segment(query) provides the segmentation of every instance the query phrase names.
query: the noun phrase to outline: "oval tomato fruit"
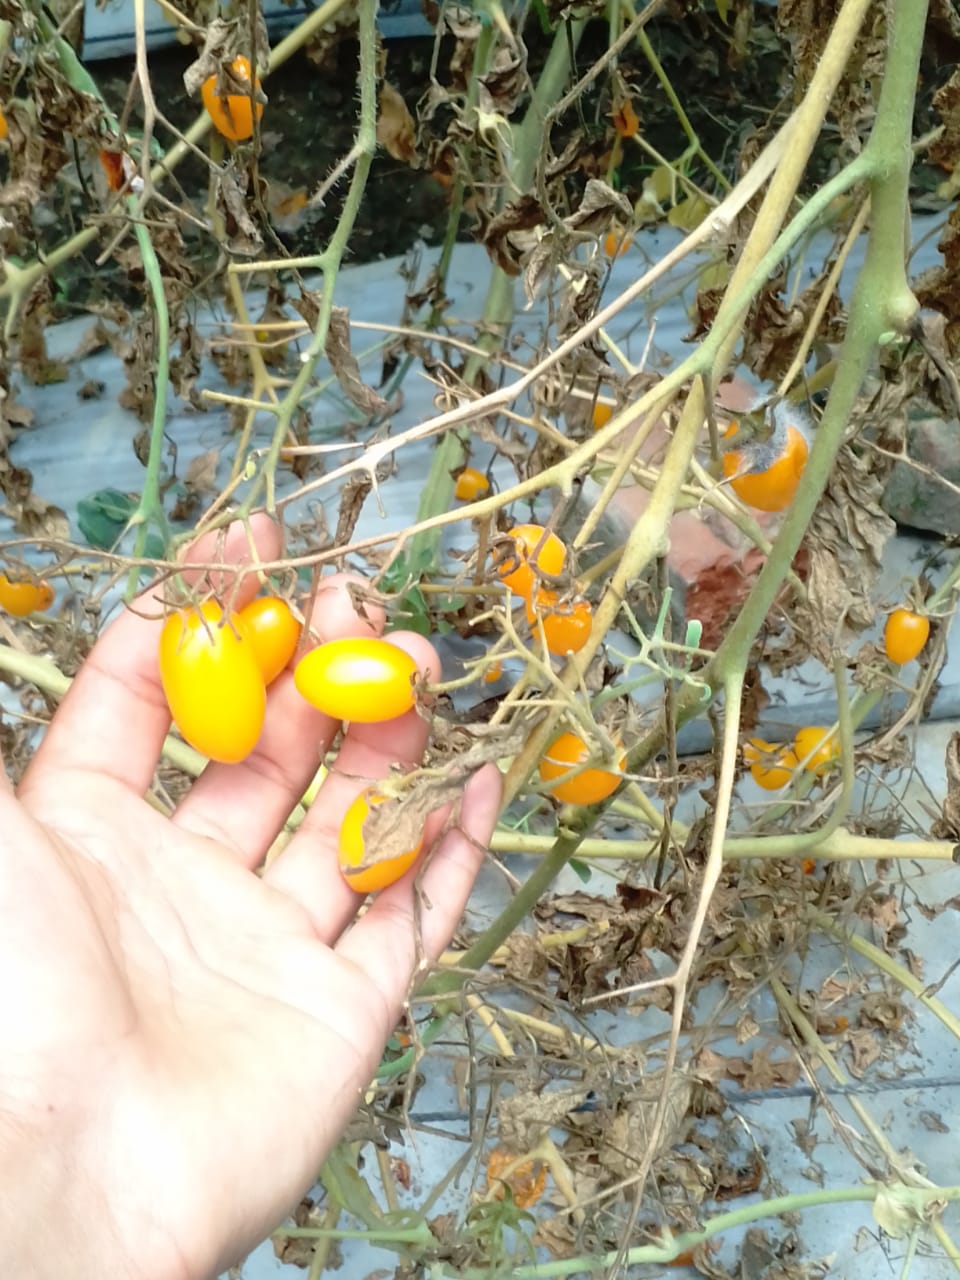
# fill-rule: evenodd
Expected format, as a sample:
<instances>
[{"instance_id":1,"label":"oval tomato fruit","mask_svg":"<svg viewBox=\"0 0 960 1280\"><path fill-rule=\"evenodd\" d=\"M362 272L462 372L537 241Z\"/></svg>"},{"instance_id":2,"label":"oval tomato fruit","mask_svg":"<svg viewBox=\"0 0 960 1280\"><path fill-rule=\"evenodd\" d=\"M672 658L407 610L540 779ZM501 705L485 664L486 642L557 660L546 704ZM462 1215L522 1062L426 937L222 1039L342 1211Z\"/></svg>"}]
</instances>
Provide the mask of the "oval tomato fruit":
<instances>
[{"instance_id":1,"label":"oval tomato fruit","mask_svg":"<svg viewBox=\"0 0 960 1280\"><path fill-rule=\"evenodd\" d=\"M466 467L461 471L456 480L455 491L456 499L462 501L473 501L487 493L491 487L487 476L476 468Z\"/></svg>"},{"instance_id":2,"label":"oval tomato fruit","mask_svg":"<svg viewBox=\"0 0 960 1280\"><path fill-rule=\"evenodd\" d=\"M884 647L886 655L891 662L901 665L911 661L919 655L928 640L930 631L930 620L922 615L904 608L898 608L890 614L885 625L884 638Z\"/></svg>"},{"instance_id":3,"label":"oval tomato fruit","mask_svg":"<svg viewBox=\"0 0 960 1280\"><path fill-rule=\"evenodd\" d=\"M766 790L778 790L789 783L798 764L798 760L792 749L782 747L754 737L744 745L744 760L749 764L751 775L758 786Z\"/></svg>"},{"instance_id":4,"label":"oval tomato fruit","mask_svg":"<svg viewBox=\"0 0 960 1280\"><path fill-rule=\"evenodd\" d=\"M0 607L8 613L17 617L25 617L33 613L48 610L55 600L54 590L48 582L32 578L12 579L0 572Z\"/></svg>"},{"instance_id":5,"label":"oval tomato fruit","mask_svg":"<svg viewBox=\"0 0 960 1280\"><path fill-rule=\"evenodd\" d=\"M557 592L541 586L536 590L533 603L528 599L525 607L526 617L535 635L539 635L538 618L542 623L543 633L548 651L552 654L559 656L580 652L590 637L592 626L592 607L587 600L580 598L568 603L559 601Z\"/></svg>"},{"instance_id":6,"label":"oval tomato fruit","mask_svg":"<svg viewBox=\"0 0 960 1280\"><path fill-rule=\"evenodd\" d=\"M562 572L566 558L566 549L562 541L555 533L546 531L543 526L532 524L523 524L514 527L510 532L515 549L503 555L497 569L502 582L513 592L523 598L529 598L535 586L535 576L531 561L545 574L556 576Z\"/></svg>"},{"instance_id":7,"label":"oval tomato fruit","mask_svg":"<svg viewBox=\"0 0 960 1280\"><path fill-rule=\"evenodd\" d=\"M793 752L798 762L804 762L804 768L808 771L820 775L824 773L840 758L840 744L837 735L830 736L829 727L807 726L799 730L795 736Z\"/></svg>"},{"instance_id":8,"label":"oval tomato fruit","mask_svg":"<svg viewBox=\"0 0 960 1280\"><path fill-rule=\"evenodd\" d=\"M571 770L587 761L596 754L577 733L566 731L553 741L539 765L540 778L546 783L553 783L557 779L564 779L549 787L555 798L564 803L578 805L590 805L606 799L621 784L626 756L621 754L618 766L619 773L599 768L586 768L574 776L567 777Z\"/></svg>"},{"instance_id":9,"label":"oval tomato fruit","mask_svg":"<svg viewBox=\"0 0 960 1280\"><path fill-rule=\"evenodd\" d=\"M766 442L756 443L745 449L730 449L723 453L722 462L723 472L737 496L747 505L764 512L777 512L785 510L791 503L798 487L808 456L808 445L805 437L795 426L788 424L783 432ZM736 435L737 429L735 423L726 434L726 438Z\"/></svg>"},{"instance_id":10,"label":"oval tomato fruit","mask_svg":"<svg viewBox=\"0 0 960 1280\"><path fill-rule=\"evenodd\" d=\"M286 601L276 597L260 597L252 601L239 611L239 618L246 636L250 644L266 685L270 685L289 663L295 652L300 638L301 628Z\"/></svg>"},{"instance_id":11,"label":"oval tomato fruit","mask_svg":"<svg viewBox=\"0 0 960 1280\"><path fill-rule=\"evenodd\" d=\"M355 723L376 723L396 718L414 706L417 669L413 658L403 650L386 640L377 638L346 638L321 644L303 657L294 670L295 685L303 697L315 707L334 718Z\"/></svg>"},{"instance_id":12,"label":"oval tomato fruit","mask_svg":"<svg viewBox=\"0 0 960 1280\"><path fill-rule=\"evenodd\" d=\"M262 729L266 706L265 683L251 644L245 637L236 614L225 619L221 606L212 600L171 614L164 623L159 642L159 664L162 686L173 720L187 742L212 760L230 764L244 759L254 749Z\"/></svg>"},{"instance_id":13,"label":"oval tomato fruit","mask_svg":"<svg viewBox=\"0 0 960 1280\"><path fill-rule=\"evenodd\" d=\"M222 96L218 92L218 76L214 74L208 77L201 86L201 95L204 106L218 132L227 139L235 142L244 141L252 137L254 130L254 110L258 121L262 118L264 107L262 102L254 100L252 108L250 94L230 93ZM234 79L242 84L249 85L251 77L250 61L244 55L237 55L231 64L230 70ZM255 83L255 92L259 94L261 86L258 76Z\"/></svg>"},{"instance_id":14,"label":"oval tomato fruit","mask_svg":"<svg viewBox=\"0 0 960 1280\"><path fill-rule=\"evenodd\" d=\"M376 793L374 789L369 788L356 797L344 816L338 839L338 862L344 878L351 888L362 894L378 892L401 878L414 863L422 847L422 838L415 847L358 870L365 857L365 847L363 827L372 806L383 802L384 798Z\"/></svg>"}]
</instances>

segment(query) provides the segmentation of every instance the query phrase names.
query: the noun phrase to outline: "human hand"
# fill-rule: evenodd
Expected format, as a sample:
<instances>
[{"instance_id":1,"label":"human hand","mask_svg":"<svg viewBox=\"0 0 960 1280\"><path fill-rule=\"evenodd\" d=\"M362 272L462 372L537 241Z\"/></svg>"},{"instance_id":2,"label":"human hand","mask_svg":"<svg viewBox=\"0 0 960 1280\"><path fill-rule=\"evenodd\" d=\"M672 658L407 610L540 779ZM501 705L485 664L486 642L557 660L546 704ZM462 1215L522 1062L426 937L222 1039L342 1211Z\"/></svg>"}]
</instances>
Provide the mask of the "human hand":
<instances>
[{"instance_id":1,"label":"human hand","mask_svg":"<svg viewBox=\"0 0 960 1280\"><path fill-rule=\"evenodd\" d=\"M263 1238L306 1191L368 1084L399 1015L418 957L436 958L459 920L496 817L500 788L496 769L483 770L466 789L457 826L444 836L422 876L418 947L413 871L381 894L358 922L359 899L339 874L334 850L340 820L353 795L396 763L418 764L429 730L415 710L389 724L352 726L303 826L262 877L254 873L340 726L300 699L287 672L270 689L265 728L255 752L240 765L211 764L169 819L144 801L170 720L156 668L158 624L128 611L104 632L60 708L16 793L0 776L0 1172L0 1269L7 1276L179 1280L213 1276ZM357 616L341 579L324 579L314 620L322 639L373 633L383 620ZM393 634L433 678L437 657L421 636ZM260 559L275 559L280 541L272 521L253 522ZM224 540L224 562L237 565L249 554L241 528L233 525ZM256 577L243 578L237 608L256 593ZM212 558L212 538L190 558Z\"/></svg>"}]
</instances>

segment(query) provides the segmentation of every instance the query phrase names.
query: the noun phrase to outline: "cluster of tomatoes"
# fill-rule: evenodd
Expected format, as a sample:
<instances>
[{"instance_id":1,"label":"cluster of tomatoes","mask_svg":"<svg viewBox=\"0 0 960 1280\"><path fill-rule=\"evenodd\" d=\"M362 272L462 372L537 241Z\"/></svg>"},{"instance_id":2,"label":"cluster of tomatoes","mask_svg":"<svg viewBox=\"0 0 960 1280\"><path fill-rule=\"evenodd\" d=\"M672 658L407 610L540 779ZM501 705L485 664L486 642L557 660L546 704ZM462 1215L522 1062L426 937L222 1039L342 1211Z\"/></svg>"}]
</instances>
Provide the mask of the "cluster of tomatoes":
<instances>
[{"instance_id":1,"label":"cluster of tomatoes","mask_svg":"<svg viewBox=\"0 0 960 1280\"><path fill-rule=\"evenodd\" d=\"M212 599L170 614L163 624L158 651L160 678L171 716L186 741L212 760L233 764L246 758L257 744L266 717L267 689L290 664L299 646L302 628L286 601L268 595L228 614ZM417 671L412 657L385 638L349 638L320 643L297 662L293 674L295 686L306 701L332 718L353 723L375 723L396 718L414 706ZM359 893L376 892L400 877L416 859L421 845L365 867L364 824L371 808L384 800L370 787L356 798L344 817L339 837L339 864L347 882Z\"/></svg>"}]
</instances>

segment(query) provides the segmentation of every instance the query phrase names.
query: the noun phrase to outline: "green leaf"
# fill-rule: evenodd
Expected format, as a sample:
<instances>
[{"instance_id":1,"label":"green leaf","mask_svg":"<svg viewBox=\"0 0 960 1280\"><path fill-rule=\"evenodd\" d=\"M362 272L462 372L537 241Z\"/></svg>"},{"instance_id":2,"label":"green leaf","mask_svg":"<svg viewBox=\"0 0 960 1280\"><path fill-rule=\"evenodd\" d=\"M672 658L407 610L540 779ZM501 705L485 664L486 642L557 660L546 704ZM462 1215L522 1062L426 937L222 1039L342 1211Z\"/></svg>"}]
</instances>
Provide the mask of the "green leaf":
<instances>
[{"instance_id":1,"label":"green leaf","mask_svg":"<svg viewBox=\"0 0 960 1280\"><path fill-rule=\"evenodd\" d=\"M429 609L423 594L418 587L414 586L399 599L394 614L394 629L412 630L428 638L433 633L433 625Z\"/></svg>"},{"instance_id":2,"label":"green leaf","mask_svg":"<svg viewBox=\"0 0 960 1280\"><path fill-rule=\"evenodd\" d=\"M575 873L580 878L583 883L588 883L592 877L592 871L589 865L577 859L569 859L568 865Z\"/></svg>"},{"instance_id":3,"label":"green leaf","mask_svg":"<svg viewBox=\"0 0 960 1280\"><path fill-rule=\"evenodd\" d=\"M126 527L138 504L137 497L109 488L98 491L89 497L79 500L77 507L78 526L91 547L104 550L112 548Z\"/></svg>"}]
</instances>

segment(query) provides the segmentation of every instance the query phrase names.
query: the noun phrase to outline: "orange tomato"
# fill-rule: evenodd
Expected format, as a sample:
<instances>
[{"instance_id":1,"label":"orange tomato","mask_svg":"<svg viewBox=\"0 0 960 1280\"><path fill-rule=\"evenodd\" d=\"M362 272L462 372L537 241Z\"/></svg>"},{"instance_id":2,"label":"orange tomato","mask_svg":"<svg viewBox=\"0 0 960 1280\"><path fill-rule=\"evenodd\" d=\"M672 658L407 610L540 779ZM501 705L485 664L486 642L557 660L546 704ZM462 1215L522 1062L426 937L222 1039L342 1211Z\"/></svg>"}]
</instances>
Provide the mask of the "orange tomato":
<instances>
[{"instance_id":1,"label":"orange tomato","mask_svg":"<svg viewBox=\"0 0 960 1280\"><path fill-rule=\"evenodd\" d=\"M930 620L922 615L902 607L892 611L887 620L884 633L884 647L886 655L891 662L901 665L911 661L919 655L928 640L930 631Z\"/></svg>"},{"instance_id":2,"label":"orange tomato","mask_svg":"<svg viewBox=\"0 0 960 1280\"><path fill-rule=\"evenodd\" d=\"M5 140L8 135L8 124L5 115L0 108L0 141Z\"/></svg>"},{"instance_id":3,"label":"orange tomato","mask_svg":"<svg viewBox=\"0 0 960 1280\"><path fill-rule=\"evenodd\" d=\"M754 737L744 745L744 759L750 766L750 772L757 785L766 790L777 790L786 785L791 779L798 762L792 750L784 748Z\"/></svg>"},{"instance_id":4,"label":"orange tomato","mask_svg":"<svg viewBox=\"0 0 960 1280\"><path fill-rule=\"evenodd\" d=\"M592 423L594 430L599 430L610 421L614 413L614 406L597 400L594 404L592 412Z\"/></svg>"},{"instance_id":5,"label":"orange tomato","mask_svg":"<svg viewBox=\"0 0 960 1280\"><path fill-rule=\"evenodd\" d=\"M544 587L537 587L533 601L527 599L525 607L526 617L535 635L539 635L538 618L541 622L548 652L560 656L579 652L590 637L592 625L592 607L587 600L579 598L569 603L560 603L557 591Z\"/></svg>"},{"instance_id":6,"label":"orange tomato","mask_svg":"<svg viewBox=\"0 0 960 1280\"><path fill-rule=\"evenodd\" d=\"M102 148L99 152L99 161L105 173L109 189L114 192L120 192L126 187L128 180L125 162L125 154L121 152Z\"/></svg>"},{"instance_id":7,"label":"orange tomato","mask_svg":"<svg viewBox=\"0 0 960 1280\"><path fill-rule=\"evenodd\" d=\"M779 427L769 441L754 442L744 449L728 449L722 456L723 472L737 496L747 505L765 512L778 512L786 509L794 497L808 457L808 446L804 435L789 423L783 431ZM737 427L734 423L724 436L728 439L737 434Z\"/></svg>"},{"instance_id":8,"label":"orange tomato","mask_svg":"<svg viewBox=\"0 0 960 1280\"><path fill-rule=\"evenodd\" d=\"M840 754L840 744L836 735L830 737L830 729L826 727L808 726L799 730L795 736L793 752L798 762L806 761L804 766L806 770L819 776L826 772L838 759Z\"/></svg>"},{"instance_id":9,"label":"orange tomato","mask_svg":"<svg viewBox=\"0 0 960 1280\"><path fill-rule=\"evenodd\" d=\"M244 141L252 137L254 130L254 114L258 122L263 116L263 103L255 99L261 90L260 78L255 79L253 102L250 94L229 93L222 96L218 91L218 75L211 75L201 85L201 96L206 110L218 132L227 139L235 142ZM250 61L244 55L237 55L229 66L233 79L248 87L251 79Z\"/></svg>"},{"instance_id":10,"label":"orange tomato","mask_svg":"<svg viewBox=\"0 0 960 1280\"><path fill-rule=\"evenodd\" d=\"M295 652L301 633L301 628L286 601L275 597L261 597L252 601L239 612L240 621L250 644L266 685L270 685L289 663Z\"/></svg>"},{"instance_id":11,"label":"orange tomato","mask_svg":"<svg viewBox=\"0 0 960 1280\"><path fill-rule=\"evenodd\" d=\"M403 650L386 640L377 638L346 638L321 644L303 657L294 670L295 684L302 696L315 707L334 718L355 723L377 723L398 717L413 707L415 700L414 682L417 674L415 660Z\"/></svg>"},{"instance_id":12,"label":"orange tomato","mask_svg":"<svg viewBox=\"0 0 960 1280\"><path fill-rule=\"evenodd\" d=\"M631 100L627 97L614 104L612 112L612 118L616 132L622 137L633 137L639 132L640 122Z\"/></svg>"},{"instance_id":13,"label":"orange tomato","mask_svg":"<svg viewBox=\"0 0 960 1280\"><path fill-rule=\"evenodd\" d=\"M377 794L374 789L368 788L357 796L346 812L340 830L338 842L338 862L345 881L357 892L363 894L378 892L401 878L414 863L422 847L422 839L416 843L416 847L358 870L365 857L364 824L372 806L384 803L384 797Z\"/></svg>"},{"instance_id":14,"label":"orange tomato","mask_svg":"<svg viewBox=\"0 0 960 1280\"><path fill-rule=\"evenodd\" d=\"M210 759L231 764L243 760L255 747L262 729L266 706L266 687L251 644L236 613L225 618L221 606L212 600L197 607L180 610L167 617L160 635L158 659L162 686L172 717L185 740Z\"/></svg>"},{"instance_id":15,"label":"orange tomato","mask_svg":"<svg viewBox=\"0 0 960 1280\"><path fill-rule=\"evenodd\" d=\"M30 578L12 579L0 572L0 607L8 613L17 617L25 617L33 613L48 610L54 601L55 594L51 585L46 581Z\"/></svg>"},{"instance_id":16,"label":"orange tomato","mask_svg":"<svg viewBox=\"0 0 960 1280\"><path fill-rule=\"evenodd\" d=\"M604 252L607 257L612 258L620 256L629 250L633 241L633 235L619 230L612 229L606 233L603 243Z\"/></svg>"},{"instance_id":17,"label":"orange tomato","mask_svg":"<svg viewBox=\"0 0 960 1280\"><path fill-rule=\"evenodd\" d=\"M539 765L541 781L552 784L558 779L564 779L549 787L554 797L563 803L578 805L588 805L600 802L612 794L620 784L626 756L621 754L617 772L599 768L585 768L571 778L567 776L571 770L585 763L595 754L578 734L566 731L553 741Z\"/></svg>"},{"instance_id":18,"label":"orange tomato","mask_svg":"<svg viewBox=\"0 0 960 1280\"><path fill-rule=\"evenodd\" d=\"M502 1200L508 1188L515 1205L522 1209L527 1209L536 1203L543 1194L546 1184L546 1167L543 1162L530 1159L517 1162L514 1168L507 1173L508 1167L518 1161L519 1157L502 1147L496 1147L489 1154L486 1172L488 1190L494 1199Z\"/></svg>"},{"instance_id":19,"label":"orange tomato","mask_svg":"<svg viewBox=\"0 0 960 1280\"><path fill-rule=\"evenodd\" d=\"M487 683L496 683L503 677L503 664L499 661L495 661L486 668L483 674L483 680Z\"/></svg>"},{"instance_id":20,"label":"orange tomato","mask_svg":"<svg viewBox=\"0 0 960 1280\"><path fill-rule=\"evenodd\" d=\"M457 478L455 488L455 497L461 501L472 501L486 494L490 488L490 481L484 473L475 468L467 467L462 470Z\"/></svg>"},{"instance_id":21,"label":"orange tomato","mask_svg":"<svg viewBox=\"0 0 960 1280\"><path fill-rule=\"evenodd\" d=\"M509 533L515 544L515 550L502 558L498 566L498 572L503 582L516 594L526 599L531 595L535 585L535 576L531 561L543 573L556 577L562 572L566 558L566 550L563 543L555 533L546 531L543 526L532 524L523 524L514 527Z\"/></svg>"}]
</instances>

